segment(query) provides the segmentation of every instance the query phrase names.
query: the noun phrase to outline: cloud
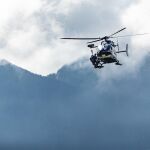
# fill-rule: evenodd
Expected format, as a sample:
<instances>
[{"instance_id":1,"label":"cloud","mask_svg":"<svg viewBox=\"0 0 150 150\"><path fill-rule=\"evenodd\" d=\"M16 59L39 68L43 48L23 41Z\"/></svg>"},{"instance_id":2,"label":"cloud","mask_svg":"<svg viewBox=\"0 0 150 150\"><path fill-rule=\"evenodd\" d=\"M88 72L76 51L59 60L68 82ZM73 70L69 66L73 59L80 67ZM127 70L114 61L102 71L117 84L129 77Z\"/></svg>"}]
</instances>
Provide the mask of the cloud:
<instances>
[{"instance_id":1,"label":"cloud","mask_svg":"<svg viewBox=\"0 0 150 150\"><path fill-rule=\"evenodd\" d=\"M28 70L38 74L47 75L47 74L57 72L63 65L70 64L79 59L85 57L89 57L90 53L86 47L86 42L70 41L62 41L59 39L60 37L73 36L102 36L113 32L121 27L122 27L122 14L124 14L124 10L133 2L123 0L119 1L109 1L109 6L107 1L100 1L96 0L92 1L88 0L79 0L75 1L65 0L34 0L31 2L28 0L22 0L21 2L18 0L7 0L4 2L0 0L0 6L3 7L0 11L1 24L0 25L0 58L5 59Z\"/></svg>"},{"instance_id":2,"label":"cloud","mask_svg":"<svg viewBox=\"0 0 150 150\"><path fill-rule=\"evenodd\" d=\"M77 5L81 3L79 1L70 3L69 1L64 2L66 5L63 6L63 2L61 0L57 5L56 1L49 2L43 1L33 1L31 4L29 1L21 2L16 0L14 3L14 7L11 8L9 13L5 17L5 22L3 19L3 24L0 28L1 29L0 42L1 48L0 52L1 58L4 58L16 64L33 72L41 74L46 74L50 73L55 72L65 64L71 63L84 55L85 56L84 52L77 53L79 52L76 50L80 48L77 46L72 47L75 43L69 42L71 43L66 43L59 40L61 34L63 36L63 29L60 22L58 22L55 15L60 14L65 14L70 10L66 9L71 5ZM7 6L11 5L11 1L6 1L4 5ZM62 13L60 9L62 6L64 8ZM5 14L6 12L2 10L1 14ZM52 12L56 9L55 13ZM71 48L69 51L69 47ZM9 10L9 8L6 9ZM51 9L52 6L52 11Z\"/></svg>"},{"instance_id":3,"label":"cloud","mask_svg":"<svg viewBox=\"0 0 150 150\"><path fill-rule=\"evenodd\" d=\"M126 25L127 26L129 31L133 34L140 33L150 33L150 29L149 28L150 24L149 20L150 14L149 6L150 2L145 0L138 0L137 3L133 3L130 7L129 6L123 14L122 17L122 23ZM142 63L143 65L142 61L144 61L144 58L149 55L150 49L149 50L150 46L149 42L150 38L149 34L144 36L132 37L131 40L131 56L132 62L137 68L138 64L140 67Z\"/></svg>"},{"instance_id":4,"label":"cloud","mask_svg":"<svg viewBox=\"0 0 150 150\"><path fill-rule=\"evenodd\" d=\"M0 5L1 3L0 8L0 17L1 27L3 23L3 25L13 16L18 14L16 13L24 13L26 15L30 15L34 12L39 9L41 4L40 0L33 0L32 2L29 0L24 1L14 0L13 1L9 0L4 0L6 1L0 0Z\"/></svg>"}]
</instances>

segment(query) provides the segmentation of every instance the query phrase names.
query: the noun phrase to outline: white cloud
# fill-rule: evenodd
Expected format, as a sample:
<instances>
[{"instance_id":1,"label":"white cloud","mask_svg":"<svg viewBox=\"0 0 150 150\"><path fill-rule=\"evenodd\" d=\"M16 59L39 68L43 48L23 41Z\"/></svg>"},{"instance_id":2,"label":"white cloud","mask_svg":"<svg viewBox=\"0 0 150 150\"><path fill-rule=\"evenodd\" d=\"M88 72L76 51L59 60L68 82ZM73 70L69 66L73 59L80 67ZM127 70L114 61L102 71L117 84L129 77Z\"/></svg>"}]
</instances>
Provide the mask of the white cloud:
<instances>
[{"instance_id":1,"label":"white cloud","mask_svg":"<svg viewBox=\"0 0 150 150\"><path fill-rule=\"evenodd\" d=\"M137 3L135 3L128 8L122 16L122 22L127 26L129 31L133 34L140 33L150 33L150 20L149 22L150 14L150 1L144 0L138 0ZM149 54L150 50L150 35L146 35L144 36L134 37L131 39L132 49L132 55L131 59L134 61L134 65L140 65L141 61L145 61L142 59L146 57L145 56Z\"/></svg>"},{"instance_id":2,"label":"white cloud","mask_svg":"<svg viewBox=\"0 0 150 150\"><path fill-rule=\"evenodd\" d=\"M0 0L0 23L1 25L6 23L12 16L17 14L18 13L24 13L25 15L29 15L33 13L35 11L39 9L41 4L40 0L31 0L33 1L27 0L21 0L23 1L17 0Z\"/></svg>"},{"instance_id":3,"label":"white cloud","mask_svg":"<svg viewBox=\"0 0 150 150\"><path fill-rule=\"evenodd\" d=\"M21 0L6 0L4 1L0 0L0 58L5 59L15 64L33 72L44 75L51 73L57 72L63 65L71 63L83 57L91 55L86 46L84 42L70 41L61 41L59 38L63 36L67 36L71 31L71 35L74 36L88 35L95 35L99 36L99 33L103 33L108 31L108 33L121 26L120 20L122 20L123 24L128 27L129 31L135 33L139 33L147 31L149 25L147 20L149 15L148 2L141 0L137 4L135 3L131 6L125 11L124 7L129 6L125 3L131 3L124 0L118 1L109 1L110 4L108 8L106 1L90 0L78 0L74 1L68 0ZM141 58L138 51L132 51L133 56L137 56L133 63L132 59L123 59L124 62L130 61L130 64L135 64L139 61L138 57ZM139 16L140 19L142 16L142 23L136 23ZM139 44L138 38L131 43L134 47L134 42ZM145 10L140 13L139 9ZM144 19L145 13L147 19ZM141 54L145 55L146 51ZM117 5L119 7L113 7ZM89 29L90 25L92 29ZM145 47L145 44L142 45Z\"/></svg>"},{"instance_id":4,"label":"white cloud","mask_svg":"<svg viewBox=\"0 0 150 150\"><path fill-rule=\"evenodd\" d=\"M26 0L8 0L4 1L0 1L0 16L1 20L0 29L1 32L0 37L0 59L6 59L11 62L26 69L39 74L46 75L50 73L57 72L57 70L61 68L64 64L69 64L87 54L84 50L81 51L79 46L77 42L70 42L68 43L59 39L62 34L63 36L63 29L61 25L61 22L57 21L56 16L54 15L63 14L67 14L74 8L70 6L76 7L83 1L78 1L72 2L67 0L59 1L58 2L54 1L47 3L43 0L32 0L34 1Z\"/></svg>"}]
</instances>

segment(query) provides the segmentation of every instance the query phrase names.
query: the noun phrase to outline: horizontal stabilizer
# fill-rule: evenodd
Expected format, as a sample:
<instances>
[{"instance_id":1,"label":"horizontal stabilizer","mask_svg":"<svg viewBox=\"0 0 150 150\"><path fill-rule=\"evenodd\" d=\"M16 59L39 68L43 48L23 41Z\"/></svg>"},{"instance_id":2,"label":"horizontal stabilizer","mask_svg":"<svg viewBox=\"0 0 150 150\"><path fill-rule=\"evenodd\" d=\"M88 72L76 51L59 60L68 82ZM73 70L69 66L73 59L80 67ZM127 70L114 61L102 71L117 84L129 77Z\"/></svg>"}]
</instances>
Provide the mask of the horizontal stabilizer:
<instances>
[{"instance_id":1,"label":"horizontal stabilizer","mask_svg":"<svg viewBox=\"0 0 150 150\"><path fill-rule=\"evenodd\" d=\"M128 44L126 44L126 50L124 51L118 51L115 53L126 53L127 56L129 56L128 49Z\"/></svg>"}]
</instances>

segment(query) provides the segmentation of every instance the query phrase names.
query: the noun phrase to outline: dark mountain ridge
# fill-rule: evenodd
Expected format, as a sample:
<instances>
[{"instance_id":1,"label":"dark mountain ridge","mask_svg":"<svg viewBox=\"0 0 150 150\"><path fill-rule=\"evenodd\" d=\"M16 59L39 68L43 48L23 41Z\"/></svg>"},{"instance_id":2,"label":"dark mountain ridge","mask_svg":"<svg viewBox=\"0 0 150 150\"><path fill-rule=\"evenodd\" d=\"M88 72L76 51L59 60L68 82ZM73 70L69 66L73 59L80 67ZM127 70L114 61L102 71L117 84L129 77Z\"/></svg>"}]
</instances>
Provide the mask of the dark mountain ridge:
<instances>
[{"instance_id":1,"label":"dark mountain ridge","mask_svg":"<svg viewBox=\"0 0 150 150\"><path fill-rule=\"evenodd\" d=\"M147 149L150 148L149 140L150 138L150 115L150 103L149 96L150 83L149 76L150 72L149 65L150 64L147 60L139 72L129 76L119 77L104 82L95 73L94 69L88 68L81 68L73 69L73 66L65 66L55 74L44 77L31 73L16 66L9 63L6 63L0 66L0 134L0 148L5 150L6 149L51 149L56 150L63 149L67 150L74 149L74 150L79 149L95 150L100 149L108 150L112 149L119 150Z\"/></svg>"}]
</instances>

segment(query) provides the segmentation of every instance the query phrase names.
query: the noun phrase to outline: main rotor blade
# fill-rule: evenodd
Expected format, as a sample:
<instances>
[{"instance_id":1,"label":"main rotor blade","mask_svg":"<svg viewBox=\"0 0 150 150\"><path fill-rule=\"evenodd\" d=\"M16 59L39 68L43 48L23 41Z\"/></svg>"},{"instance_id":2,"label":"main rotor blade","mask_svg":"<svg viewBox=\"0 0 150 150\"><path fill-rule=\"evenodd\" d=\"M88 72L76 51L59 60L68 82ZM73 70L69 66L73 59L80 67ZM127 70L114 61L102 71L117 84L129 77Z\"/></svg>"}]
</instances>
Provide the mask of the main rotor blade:
<instances>
[{"instance_id":1,"label":"main rotor blade","mask_svg":"<svg viewBox=\"0 0 150 150\"><path fill-rule=\"evenodd\" d=\"M100 38L97 40L92 41L88 42L89 44L92 43L104 40L111 38L107 36L103 36L105 37Z\"/></svg>"},{"instance_id":2,"label":"main rotor blade","mask_svg":"<svg viewBox=\"0 0 150 150\"><path fill-rule=\"evenodd\" d=\"M118 38L129 37L138 36L149 35L150 33L142 33L144 34L140 34L128 35L119 36L109 37L112 38Z\"/></svg>"},{"instance_id":3,"label":"main rotor blade","mask_svg":"<svg viewBox=\"0 0 150 150\"><path fill-rule=\"evenodd\" d=\"M89 43L87 44L94 43L102 40L100 39L96 40L92 41L86 43Z\"/></svg>"},{"instance_id":4,"label":"main rotor blade","mask_svg":"<svg viewBox=\"0 0 150 150\"><path fill-rule=\"evenodd\" d=\"M60 39L69 40L96 40L101 38L62 38Z\"/></svg>"},{"instance_id":5,"label":"main rotor blade","mask_svg":"<svg viewBox=\"0 0 150 150\"><path fill-rule=\"evenodd\" d=\"M126 28L127 27L123 28L120 30L116 32L109 36L110 37L111 37L120 32L126 29Z\"/></svg>"}]
</instances>

